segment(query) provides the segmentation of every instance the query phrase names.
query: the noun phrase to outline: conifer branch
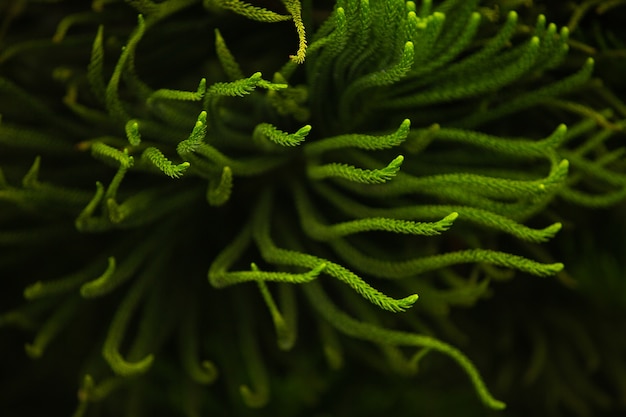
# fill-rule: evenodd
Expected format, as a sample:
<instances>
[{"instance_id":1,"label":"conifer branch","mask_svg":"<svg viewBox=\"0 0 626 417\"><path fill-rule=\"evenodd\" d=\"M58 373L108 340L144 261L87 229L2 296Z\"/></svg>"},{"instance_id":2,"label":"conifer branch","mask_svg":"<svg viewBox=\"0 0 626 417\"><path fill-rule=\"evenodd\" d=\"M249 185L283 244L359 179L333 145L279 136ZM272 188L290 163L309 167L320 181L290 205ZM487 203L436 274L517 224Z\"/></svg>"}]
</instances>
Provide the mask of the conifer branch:
<instances>
[{"instance_id":1,"label":"conifer branch","mask_svg":"<svg viewBox=\"0 0 626 417\"><path fill-rule=\"evenodd\" d=\"M294 147L300 145L305 139L311 129L311 125L306 125L291 134L280 130L268 123L262 123L256 126L252 135L253 139L257 141L258 143L263 144L265 138L278 145L285 147Z\"/></svg>"},{"instance_id":2,"label":"conifer branch","mask_svg":"<svg viewBox=\"0 0 626 417\"><path fill-rule=\"evenodd\" d=\"M324 184L315 184L314 190L323 198L343 213L356 218L385 217L397 219L414 220L437 219L445 216L453 212L459 213L459 221L466 221L492 228L504 232L521 239L533 242L544 242L552 238L563 226L559 223L555 223L543 229L532 229L507 217L487 210L469 206L455 205L410 205L391 208L379 208L367 206L345 196Z\"/></svg>"},{"instance_id":3,"label":"conifer branch","mask_svg":"<svg viewBox=\"0 0 626 417\"><path fill-rule=\"evenodd\" d=\"M312 156L316 156L332 150L346 148L354 148L368 150L378 150L389 149L398 146L404 142L409 134L410 128L410 120L405 119L396 131L388 135L375 135L349 134L326 138L311 143L307 143L304 148L307 155Z\"/></svg>"},{"instance_id":4,"label":"conifer branch","mask_svg":"<svg viewBox=\"0 0 626 417\"><path fill-rule=\"evenodd\" d=\"M258 7L240 0L204 0L205 7L212 8L217 7L229 10L245 17L249 19L261 22L277 22L289 20L292 18L286 15L282 15L267 9L260 7Z\"/></svg>"},{"instance_id":5,"label":"conifer branch","mask_svg":"<svg viewBox=\"0 0 626 417\"><path fill-rule=\"evenodd\" d=\"M370 231L385 231L400 234L408 234L428 236L438 235L450 228L458 216L457 212L452 212L440 221L432 223L424 223L387 217L370 217L329 225L322 223L319 219L320 215L316 214L312 204L304 189L300 186L294 184L292 188L295 202L300 216L300 223L304 232L313 239L327 241L354 234Z\"/></svg>"},{"instance_id":6,"label":"conifer branch","mask_svg":"<svg viewBox=\"0 0 626 417\"><path fill-rule=\"evenodd\" d=\"M117 120L125 122L130 118L119 96L119 86L123 71L126 68L127 62L131 60L137 46L145 31L145 24L143 16L139 14L138 19L138 25L125 46L116 65L113 73L105 89L105 101L106 107L110 115ZM100 38L96 38L94 49L101 49L101 33L99 32ZM94 66L94 71L99 71L102 65L98 62ZM100 50L96 54L96 59L99 59ZM96 88L101 88L97 84Z\"/></svg>"},{"instance_id":7,"label":"conifer branch","mask_svg":"<svg viewBox=\"0 0 626 417\"><path fill-rule=\"evenodd\" d=\"M266 192L263 197L257 209L253 227L254 239L265 261L279 265L294 266L305 268L321 268L325 274L329 275L348 285L364 298L381 308L393 312L401 312L411 307L418 298L417 293L401 299L394 299L386 295L367 284L363 279L341 265L329 261L309 254L278 248L273 242L269 233L270 213L270 194Z\"/></svg>"},{"instance_id":8,"label":"conifer branch","mask_svg":"<svg viewBox=\"0 0 626 417\"><path fill-rule=\"evenodd\" d=\"M473 363L457 349L440 341L428 336L389 330L368 323L355 320L337 309L327 298L317 283L312 283L305 286L305 291L312 305L325 319L329 323L342 332L353 337L360 338L387 345L400 345L420 347L424 347L441 352L457 362L469 376L481 400L489 407L495 409L504 409L506 404L495 399L489 392Z\"/></svg>"},{"instance_id":9,"label":"conifer branch","mask_svg":"<svg viewBox=\"0 0 626 417\"><path fill-rule=\"evenodd\" d=\"M509 268L538 276L551 276L561 271L565 266L561 263L548 264L540 263L524 257L507 253L485 249L470 249L434 255L402 261L390 262L386 260L373 258L359 251L342 239L337 239L330 243L333 248L347 263L360 270L381 278L396 279L415 277L426 272L466 263L486 263L501 267Z\"/></svg>"},{"instance_id":10,"label":"conifer branch","mask_svg":"<svg viewBox=\"0 0 626 417\"><path fill-rule=\"evenodd\" d=\"M171 178L178 178L183 175L190 165L189 162L183 162L177 165L173 164L169 159L165 157L161 151L154 147L149 147L142 152L141 158L148 161L161 171Z\"/></svg>"},{"instance_id":11,"label":"conifer branch","mask_svg":"<svg viewBox=\"0 0 626 417\"><path fill-rule=\"evenodd\" d=\"M350 165L338 163L332 163L324 165L310 165L307 169L307 173L311 179L318 180L328 178L341 178L351 182L363 184L380 184L389 181L396 176L404 159L403 155L399 155L390 162L386 167L379 169L361 169Z\"/></svg>"},{"instance_id":12,"label":"conifer branch","mask_svg":"<svg viewBox=\"0 0 626 417\"><path fill-rule=\"evenodd\" d=\"M281 313L278 308L270 291L265 281L261 280L257 280L258 285L264 301L268 308L276 331L277 343L278 347L282 350L290 350L294 345L296 336L295 323L289 323ZM259 270L257 266L253 263L251 266L251 270L258 272Z\"/></svg>"},{"instance_id":13,"label":"conifer branch","mask_svg":"<svg viewBox=\"0 0 626 417\"><path fill-rule=\"evenodd\" d=\"M295 55L290 55L291 60L298 64L302 64L305 59L307 44L305 28L302 18L302 9L300 0L282 0L285 7L291 16L292 20L293 20L298 37L298 49Z\"/></svg>"}]
</instances>

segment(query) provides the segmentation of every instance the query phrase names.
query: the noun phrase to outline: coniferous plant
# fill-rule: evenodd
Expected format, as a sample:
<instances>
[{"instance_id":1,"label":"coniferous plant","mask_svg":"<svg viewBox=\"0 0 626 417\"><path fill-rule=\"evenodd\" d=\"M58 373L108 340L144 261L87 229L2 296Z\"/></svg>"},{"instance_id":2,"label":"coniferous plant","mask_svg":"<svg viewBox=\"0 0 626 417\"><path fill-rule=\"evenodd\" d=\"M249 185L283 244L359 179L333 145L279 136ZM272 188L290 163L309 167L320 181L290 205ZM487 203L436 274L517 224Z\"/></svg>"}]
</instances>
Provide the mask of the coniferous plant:
<instances>
[{"instance_id":1,"label":"coniferous plant","mask_svg":"<svg viewBox=\"0 0 626 417\"><path fill-rule=\"evenodd\" d=\"M397 407L439 415L484 415L487 409L502 410L506 399L517 410L557 414L564 408L588 415L599 409L614 410L626 403L626 342L610 336L624 329L623 266L614 255L624 251L623 239L598 250L600 215L626 198L626 165L622 142L626 107L618 95L592 75L598 51L624 51L615 33L580 29L576 40L570 34L591 7L616 7L610 2L590 2L554 15L572 15L568 26L549 23L550 9L528 8L515 1L433 1L375 0L251 2L236 0L169 0L19 1L5 2L0 43L0 271L3 282L0 324L3 328L3 401L15 416L33 411L25 398L40 398L65 415L244 415L257 408L279 415L311 415L315 410L343 415L382 415ZM26 334L32 338L24 347L33 362L9 361ZM603 281L591 284L595 265L603 265ZM625 228L619 209L614 209L614 229ZM528 404L524 392L547 397ZM368 395L360 405L344 400L348 397ZM367 376L385 374L384 383Z\"/></svg>"}]
</instances>

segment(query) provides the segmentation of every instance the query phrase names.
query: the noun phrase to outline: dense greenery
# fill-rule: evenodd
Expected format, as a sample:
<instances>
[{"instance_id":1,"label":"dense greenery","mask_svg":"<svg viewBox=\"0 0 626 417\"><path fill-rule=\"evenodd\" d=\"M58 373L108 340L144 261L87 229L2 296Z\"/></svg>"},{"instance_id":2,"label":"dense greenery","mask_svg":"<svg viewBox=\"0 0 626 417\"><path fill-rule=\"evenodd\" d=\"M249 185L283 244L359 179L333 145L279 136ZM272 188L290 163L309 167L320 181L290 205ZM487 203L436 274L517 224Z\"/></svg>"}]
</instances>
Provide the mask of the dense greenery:
<instances>
[{"instance_id":1,"label":"dense greenery","mask_svg":"<svg viewBox=\"0 0 626 417\"><path fill-rule=\"evenodd\" d=\"M179 415L376 416L397 414L442 416L611 415L626 410L626 161L624 154L626 48L623 29L624 1L547 2L452 0L243 1L239 0L11 0L0 5L0 288L0 401L4 415Z\"/></svg>"}]
</instances>

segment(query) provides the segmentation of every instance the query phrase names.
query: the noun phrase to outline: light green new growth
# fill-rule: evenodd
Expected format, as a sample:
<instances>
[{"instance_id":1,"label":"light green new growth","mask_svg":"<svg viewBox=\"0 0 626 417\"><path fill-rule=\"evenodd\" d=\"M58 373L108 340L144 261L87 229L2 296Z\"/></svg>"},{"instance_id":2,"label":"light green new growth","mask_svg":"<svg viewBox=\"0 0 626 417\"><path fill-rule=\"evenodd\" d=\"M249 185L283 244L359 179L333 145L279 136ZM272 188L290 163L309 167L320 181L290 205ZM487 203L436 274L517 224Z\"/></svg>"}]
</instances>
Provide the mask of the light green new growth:
<instances>
[{"instance_id":1,"label":"light green new growth","mask_svg":"<svg viewBox=\"0 0 626 417\"><path fill-rule=\"evenodd\" d=\"M264 139L268 139L275 144L286 147L292 147L300 145L306 138L306 137L311 130L311 125L306 125L291 134L282 131L268 123L261 123L255 127L252 137L253 139L262 145L264 144Z\"/></svg>"},{"instance_id":2,"label":"light green new growth","mask_svg":"<svg viewBox=\"0 0 626 417\"><path fill-rule=\"evenodd\" d=\"M415 294L411 295L402 299L394 299L382 293L366 283L363 279L341 265L329 261L316 256L295 251L278 248L270 237L269 228L271 208L271 192L264 193L256 210L253 222L253 235L259 249L265 261L281 265L296 266L302 268L313 268L313 270L327 274L350 286L366 299L384 309L395 312L399 312L411 307L419 297Z\"/></svg>"},{"instance_id":3,"label":"light green new growth","mask_svg":"<svg viewBox=\"0 0 626 417\"><path fill-rule=\"evenodd\" d=\"M318 180L329 178L341 178L351 182L363 184L380 184L389 181L396 176L404 159L403 155L399 155L390 162L386 167L378 169L361 169L350 165L338 163L332 163L324 165L310 165L307 170L307 174L311 179Z\"/></svg>"},{"instance_id":4,"label":"light green new growth","mask_svg":"<svg viewBox=\"0 0 626 417\"><path fill-rule=\"evenodd\" d=\"M563 263L544 264L524 257L487 249L471 249L393 262L387 260L379 259L364 254L353 247L346 240L338 239L331 242L333 248L347 264L351 265L359 270L380 278L391 279L399 279L415 277L431 271L460 264L471 263L484 263L517 270L539 276L551 276L564 269Z\"/></svg>"},{"instance_id":5,"label":"light green new growth","mask_svg":"<svg viewBox=\"0 0 626 417\"><path fill-rule=\"evenodd\" d=\"M314 188L316 192L340 211L352 217L357 218L385 217L397 219L432 219L439 218L453 212L459 213L461 221L467 221L489 227L512 235L520 239L535 242L544 242L554 237L561 227L559 222L542 229L532 229L509 218L483 209L460 205L412 205L389 208L378 208L366 206L343 195L322 184L317 184Z\"/></svg>"},{"instance_id":6,"label":"light green new growth","mask_svg":"<svg viewBox=\"0 0 626 417\"><path fill-rule=\"evenodd\" d=\"M378 150L389 149L398 146L403 143L409 134L410 128L410 120L405 119L396 132L388 135L375 135L349 134L321 139L305 145L305 153L310 156L316 156L328 151L336 149L348 148L352 148L368 150Z\"/></svg>"},{"instance_id":7,"label":"light green new growth","mask_svg":"<svg viewBox=\"0 0 626 417\"><path fill-rule=\"evenodd\" d=\"M293 20L299 40L298 45L298 49L295 55L290 55L291 60L298 64L302 64L305 59L307 45L305 27L302 18L302 8L299 0L282 0L287 10L290 14Z\"/></svg>"},{"instance_id":8,"label":"light green new growth","mask_svg":"<svg viewBox=\"0 0 626 417\"><path fill-rule=\"evenodd\" d=\"M207 127L207 115L206 111L202 111L199 115L193 128L187 139L183 140L177 145L176 150L179 155L184 159L196 149L203 141L206 135Z\"/></svg>"},{"instance_id":9,"label":"light green new growth","mask_svg":"<svg viewBox=\"0 0 626 417\"><path fill-rule=\"evenodd\" d=\"M125 126L125 130L129 143L133 146L138 146L141 142L141 137L139 131L139 123L135 120L129 120Z\"/></svg>"},{"instance_id":10,"label":"light green new growth","mask_svg":"<svg viewBox=\"0 0 626 417\"><path fill-rule=\"evenodd\" d=\"M133 157L128 154L128 150L121 151L106 144L102 142L95 142L90 145L91 152L93 156L98 158L105 159L107 158L119 163L120 167L126 169L130 168L134 165L134 161Z\"/></svg>"},{"instance_id":11,"label":"light green new growth","mask_svg":"<svg viewBox=\"0 0 626 417\"><path fill-rule=\"evenodd\" d=\"M170 160L165 157L161 151L153 147L149 147L142 153L141 158L151 162L152 164L168 176L174 178L178 178L184 174L184 173L190 166L189 162L183 162L177 165L173 164Z\"/></svg>"},{"instance_id":12,"label":"light green new growth","mask_svg":"<svg viewBox=\"0 0 626 417\"><path fill-rule=\"evenodd\" d=\"M325 241L337 239L351 234L372 231L385 231L400 234L407 234L429 236L438 235L450 228L459 215L455 212L451 213L441 220L433 223L424 223L387 217L369 217L362 219L330 225L326 225L316 219L320 216L315 211L312 203L307 194L301 186L294 184L293 189L294 198L300 217L300 221L303 231L312 239Z\"/></svg>"}]
</instances>

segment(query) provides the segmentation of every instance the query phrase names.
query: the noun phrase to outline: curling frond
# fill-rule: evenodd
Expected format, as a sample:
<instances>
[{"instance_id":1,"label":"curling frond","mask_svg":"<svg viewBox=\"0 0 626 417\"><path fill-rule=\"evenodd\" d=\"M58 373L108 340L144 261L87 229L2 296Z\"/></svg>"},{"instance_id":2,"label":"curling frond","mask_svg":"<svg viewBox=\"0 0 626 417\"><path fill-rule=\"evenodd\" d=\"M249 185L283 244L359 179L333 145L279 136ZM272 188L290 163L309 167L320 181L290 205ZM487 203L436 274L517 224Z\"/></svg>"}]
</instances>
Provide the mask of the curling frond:
<instances>
[{"instance_id":1,"label":"curling frond","mask_svg":"<svg viewBox=\"0 0 626 417\"><path fill-rule=\"evenodd\" d=\"M311 179L318 180L328 178L341 178L351 182L366 184L378 184L387 182L396 176L404 159L403 155L399 155L390 162L386 167L379 169L361 169L350 165L338 163L333 163L322 165L312 165L308 167L307 172Z\"/></svg>"},{"instance_id":2,"label":"curling frond","mask_svg":"<svg viewBox=\"0 0 626 417\"><path fill-rule=\"evenodd\" d=\"M276 144L285 147L292 147L297 146L304 141L306 137L311 130L311 126L307 124L292 134L287 133L280 130L268 123L263 123L256 126L252 135L253 139L262 144L265 138Z\"/></svg>"},{"instance_id":3,"label":"curling frond","mask_svg":"<svg viewBox=\"0 0 626 417\"><path fill-rule=\"evenodd\" d=\"M185 171L189 168L190 164L187 162L183 162L177 165L173 164L170 160L165 157L161 151L154 147L149 147L142 153L141 158L151 162L154 166L160 170L168 176L172 178L178 178L183 175Z\"/></svg>"},{"instance_id":4,"label":"curling frond","mask_svg":"<svg viewBox=\"0 0 626 417\"><path fill-rule=\"evenodd\" d=\"M405 119L399 127L397 131L388 135L381 136L376 135L349 134L326 138L305 145L305 152L310 156L315 156L331 150L345 148L353 148L369 150L379 150L392 148L397 146L404 142L409 133L410 127L410 119Z\"/></svg>"}]
</instances>

